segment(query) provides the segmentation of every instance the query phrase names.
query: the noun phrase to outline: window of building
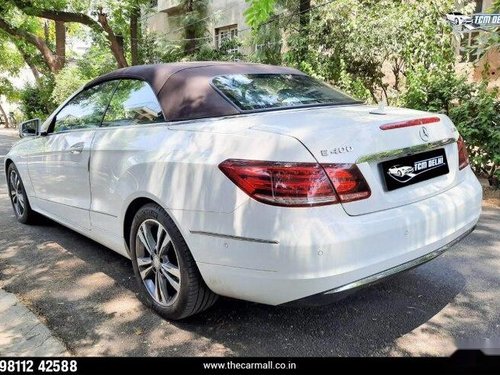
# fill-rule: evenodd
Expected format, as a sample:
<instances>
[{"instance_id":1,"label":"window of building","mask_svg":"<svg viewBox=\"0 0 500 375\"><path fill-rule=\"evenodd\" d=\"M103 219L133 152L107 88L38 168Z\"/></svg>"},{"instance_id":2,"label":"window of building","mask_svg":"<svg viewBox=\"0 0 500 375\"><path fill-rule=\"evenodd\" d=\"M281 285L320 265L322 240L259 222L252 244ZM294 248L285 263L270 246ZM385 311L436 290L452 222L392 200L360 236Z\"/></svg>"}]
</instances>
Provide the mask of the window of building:
<instances>
[{"instance_id":1,"label":"window of building","mask_svg":"<svg viewBox=\"0 0 500 375\"><path fill-rule=\"evenodd\" d=\"M227 26L215 29L215 42L216 48L220 48L222 44L225 40L230 40L234 39L238 37L238 28L237 23L233 25ZM237 52L239 48L236 48L232 50L228 50L228 52Z\"/></svg>"}]
</instances>

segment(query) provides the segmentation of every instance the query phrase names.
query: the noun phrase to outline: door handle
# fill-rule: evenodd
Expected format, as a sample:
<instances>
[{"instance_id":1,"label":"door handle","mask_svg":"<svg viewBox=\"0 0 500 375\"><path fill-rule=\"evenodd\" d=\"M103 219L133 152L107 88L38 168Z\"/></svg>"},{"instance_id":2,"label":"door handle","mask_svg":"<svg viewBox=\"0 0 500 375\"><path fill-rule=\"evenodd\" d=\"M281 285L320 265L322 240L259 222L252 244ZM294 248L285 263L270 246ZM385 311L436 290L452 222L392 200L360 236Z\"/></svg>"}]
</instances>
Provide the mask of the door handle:
<instances>
[{"instance_id":1,"label":"door handle","mask_svg":"<svg viewBox=\"0 0 500 375\"><path fill-rule=\"evenodd\" d=\"M79 142L73 145L69 148L69 152L72 154L79 154L83 151L84 147L84 143L83 142Z\"/></svg>"}]
</instances>

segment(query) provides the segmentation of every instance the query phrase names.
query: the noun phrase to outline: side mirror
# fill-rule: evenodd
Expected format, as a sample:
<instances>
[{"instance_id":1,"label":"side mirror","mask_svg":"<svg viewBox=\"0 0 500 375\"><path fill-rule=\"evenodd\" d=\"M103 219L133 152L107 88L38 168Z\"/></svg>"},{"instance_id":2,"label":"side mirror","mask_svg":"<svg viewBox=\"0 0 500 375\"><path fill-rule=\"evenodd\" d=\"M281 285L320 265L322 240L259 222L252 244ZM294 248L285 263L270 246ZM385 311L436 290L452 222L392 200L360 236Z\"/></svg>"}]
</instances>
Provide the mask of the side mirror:
<instances>
[{"instance_id":1,"label":"side mirror","mask_svg":"<svg viewBox=\"0 0 500 375\"><path fill-rule=\"evenodd\" d=\"M40 128L41 124L41 120L38 118L34 119L32 119L24 122L20 124L19 129L19 134L20 138L23 138L29 136L37 136L39 133Z\"/></svg>"}]
</instances>

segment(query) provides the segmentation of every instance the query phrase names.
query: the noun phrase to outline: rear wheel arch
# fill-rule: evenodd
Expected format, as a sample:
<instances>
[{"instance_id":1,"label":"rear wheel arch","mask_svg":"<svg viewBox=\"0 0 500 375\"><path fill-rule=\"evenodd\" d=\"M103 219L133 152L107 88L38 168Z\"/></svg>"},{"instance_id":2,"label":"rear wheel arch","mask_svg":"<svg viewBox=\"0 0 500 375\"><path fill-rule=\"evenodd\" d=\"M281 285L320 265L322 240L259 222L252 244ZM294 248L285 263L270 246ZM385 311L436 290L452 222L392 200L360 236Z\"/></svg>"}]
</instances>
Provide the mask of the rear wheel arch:
<instances>
[{"instance_id":1,"label":"rear wheel arch","mask_svg":"<svg viewBox=\"0 0 500 375\"><path fill-rule=\"evenodd\" d=\"M130 233L133 220L136 214L140 208L149 203L154 203L161 207L165 212L168 217L172 220L186 242L186 236L183 229L169 211L156 197L152 196L142 195L143 196L136 197L128 204L127 208L123 217L123 233L126 244L126 249L129 255L131 254L130 247Z\"/></svg>"},{"instance_id":2,"label":"rear wheel arch","mask_svg":"<svg viewBox=\"0 0 500 375\"><path fill-rule=\"evenodd\" d=\"M158 204L157 202L149 198L143 197L138 197L131 201L128 206L125 212L123 223L123 233L127 249L126 249L129 255L131 254L130 247L130 233L133 220L136 214L140 208L149 203L154 203Z\"/></svg>"}]
</instances>

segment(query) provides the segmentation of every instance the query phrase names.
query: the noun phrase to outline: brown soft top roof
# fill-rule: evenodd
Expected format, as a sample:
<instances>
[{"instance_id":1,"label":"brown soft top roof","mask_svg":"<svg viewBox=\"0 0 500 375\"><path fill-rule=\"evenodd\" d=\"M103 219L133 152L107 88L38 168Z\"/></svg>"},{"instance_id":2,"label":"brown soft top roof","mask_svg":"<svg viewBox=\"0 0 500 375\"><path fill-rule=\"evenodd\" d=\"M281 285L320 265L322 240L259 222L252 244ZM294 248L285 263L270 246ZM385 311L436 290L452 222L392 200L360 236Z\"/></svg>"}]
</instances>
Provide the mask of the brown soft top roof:
<instances>
[{"instance_id":1,"label":"brown soft top roof","mask_svg":"<svg viewBox=\"0 0 500 375\"><path fill-rule=\"evenodd\" d=\"M138 79L148 82L157 96L166 118L169 121L184 120L208 117L215 117L238 114L240 110L216 90L210 83L215 76L231 74L256 74L260 73L275 74L305 74L295 69L269 65L246 63L218 62L179 62L181 63L158 64L134 66L117 70L99 77L88 83L85 87L90 87L106 81L117 79Z\"/></svg>"}]
</instances>

